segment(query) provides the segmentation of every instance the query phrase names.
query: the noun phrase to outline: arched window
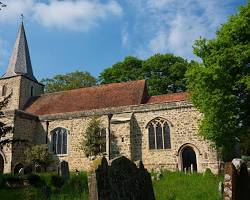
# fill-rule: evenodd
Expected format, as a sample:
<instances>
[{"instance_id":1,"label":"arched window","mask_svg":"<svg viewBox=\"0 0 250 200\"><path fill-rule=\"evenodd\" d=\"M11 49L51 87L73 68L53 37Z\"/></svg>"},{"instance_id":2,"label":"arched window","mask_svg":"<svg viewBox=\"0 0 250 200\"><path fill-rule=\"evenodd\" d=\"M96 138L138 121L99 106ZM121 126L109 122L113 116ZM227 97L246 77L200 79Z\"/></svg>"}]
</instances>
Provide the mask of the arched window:
<instances>
[{"instance_id":1,"label":"arched window","mask_svg":"<svg viewBox=\"0 0 250 200\"><path fill-rule=\"evenodd\" d=\"M52 131L51 130L52 136L52 149L54 154L67 154L67 144L68 140L67 135L68 135L68 131L64 128L58 127L60 128L57 128Z\"/></svg>"},{"instance_id":2,"label":"arched window","mask_svg":"<svg viewBox=\"0 0 250 200\"><path fill-rule=\"evenodd\" d=\"M2 96L6 96L7 92L7 87L8 86L4 85L2 87Z\"/></svg>"},{"instance_id":3,"label":"arched window","mask_svg":"<svg viewBox=\"0 0 250 200\"><path fill-rule=\"evenodd\" d=\"M149 149L169 149L171 148L170 135L170 129L168 124L166 120L162 118L157 118L149 122L148 126L147 124L149 143Z\"/></svg>"}]
</instances>

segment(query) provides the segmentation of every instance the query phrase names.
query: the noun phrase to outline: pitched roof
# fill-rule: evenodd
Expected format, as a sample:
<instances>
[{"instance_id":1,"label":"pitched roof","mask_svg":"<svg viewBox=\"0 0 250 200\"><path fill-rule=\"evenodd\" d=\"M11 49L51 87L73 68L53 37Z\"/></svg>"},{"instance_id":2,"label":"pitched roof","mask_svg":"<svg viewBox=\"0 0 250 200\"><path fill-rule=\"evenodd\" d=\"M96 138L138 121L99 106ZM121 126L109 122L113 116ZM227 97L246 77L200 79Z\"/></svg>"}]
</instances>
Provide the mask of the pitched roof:
<instances>
[{"instance_id":1,"label":"pitched roof","mask_svg":"<svg viewBox=\"0 0 250 200\"><path fill-rule=\"evenodd\" d=\"M148 99L147 104L152 104L168 102L182 101L186 101L188 98L188 93L186 92L182 92L180 93L164 94L165 95L152 96Z\"/></svg>"},{"instance_id":2,"label":"pitched roof","mask_svg":"<svg viewBox=\"0 0 250 200\"><path fill-rule=\"evenodd\" d=\"M137 81L133 81L121 83L115 83L93 87L83 88L54 93L46 94L36 97L31 98L26 107L25 111L37 115L44 115L61 113L72 112L104 108L113 107L125 106L130 105L137 105L147 102L148 97L145 80L141 80Z\"/></svg>"},{"instance_id":3,"label":"pitched roof","mask_svg":"<svg viewBox=\"0 0 250 200\"><path fill-rule=\"evenodd\" d=\"M32 80L37 81L33 74L32 66L30 57L28 45L24 28L23 23L21 23L19 30L14 47L12 54L10 58L8 67L6 72L2 77L2 78L6 78L11 77L18 75L23 75Z\"/></svg>"}]
</instances>

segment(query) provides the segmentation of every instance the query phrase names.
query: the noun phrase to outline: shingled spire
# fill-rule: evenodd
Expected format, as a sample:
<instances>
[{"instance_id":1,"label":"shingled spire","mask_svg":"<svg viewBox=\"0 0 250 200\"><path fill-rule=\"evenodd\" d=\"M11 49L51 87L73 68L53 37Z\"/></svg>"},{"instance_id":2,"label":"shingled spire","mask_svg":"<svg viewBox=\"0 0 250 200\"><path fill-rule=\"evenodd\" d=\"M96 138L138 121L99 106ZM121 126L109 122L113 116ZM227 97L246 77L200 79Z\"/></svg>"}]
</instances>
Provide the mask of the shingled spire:
<instances>
[{"instance_id":1,"label":"shingled spire","mask_svg":"<svg viewBox=\"0 0 250 200\"><path fill-rule=\"evenodd\" d=\"M6 78L11 77L18 75L23 75L28 78L32 80L37 82L37 81L33 74L32 66L29 52L28 45L24 28L23 22L21 22L21 23L17 37L15 44L9 63L6 73L2 76L2 78Z\"/></svg>"}]
</instances>

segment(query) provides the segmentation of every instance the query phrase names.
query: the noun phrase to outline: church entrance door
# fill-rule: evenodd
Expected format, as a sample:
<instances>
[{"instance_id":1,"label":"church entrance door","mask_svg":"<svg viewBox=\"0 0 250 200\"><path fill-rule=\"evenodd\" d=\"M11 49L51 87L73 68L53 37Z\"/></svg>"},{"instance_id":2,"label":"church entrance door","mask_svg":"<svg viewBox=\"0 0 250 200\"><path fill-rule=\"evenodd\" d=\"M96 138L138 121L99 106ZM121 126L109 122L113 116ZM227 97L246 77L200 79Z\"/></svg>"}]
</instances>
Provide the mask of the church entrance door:
<instances>
[{"instance_id":1,"label":"church entrance door","mask_svg":"<svg viewBox=\"0 0 250 200\"><path fill-rule=\"evenodd\" d=\"M0 155L0 174L3 173L4 169L4 160L1 154Z\"/></svg>"},{"instance_id":2,"label":"church entrance door","mask_svg":"<svg viewBox=\"0 0 250 200\"><path fill-rule=\"evenodd\" d=\"M187 146L187 147L184 148L182 152L182 169L184 172L186 168L186 171L190 171L192 167L193 169L193 171L197 171L197 165L196 156L195 152L192 147Z\"/></svg>"}]
</instances>

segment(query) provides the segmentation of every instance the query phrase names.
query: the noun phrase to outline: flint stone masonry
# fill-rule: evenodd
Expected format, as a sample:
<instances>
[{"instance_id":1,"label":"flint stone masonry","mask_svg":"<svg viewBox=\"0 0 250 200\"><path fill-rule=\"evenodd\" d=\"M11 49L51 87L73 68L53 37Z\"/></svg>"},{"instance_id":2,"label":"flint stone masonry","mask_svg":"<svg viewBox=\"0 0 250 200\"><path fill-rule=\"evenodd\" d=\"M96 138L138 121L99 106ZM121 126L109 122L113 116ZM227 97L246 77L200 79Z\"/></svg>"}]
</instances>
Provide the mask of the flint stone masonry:
<instances>
[{"instance_id":1,"label":"flint stone masonry","mask_svg":"<svg viewBox=\"0 0 250 200\"><path fill-rule=\"evenodd\" d=\"M105 158L103 158L101 164L89 178L89 193L90 191L89 198L91 200L131 200L136 199L151 200L155 200L152 184L151 177L150 175L144 167L141 161L139 165L139 168L130 160L123 156L110 161L110 166Z\"/></svg>"}]
</instances>

